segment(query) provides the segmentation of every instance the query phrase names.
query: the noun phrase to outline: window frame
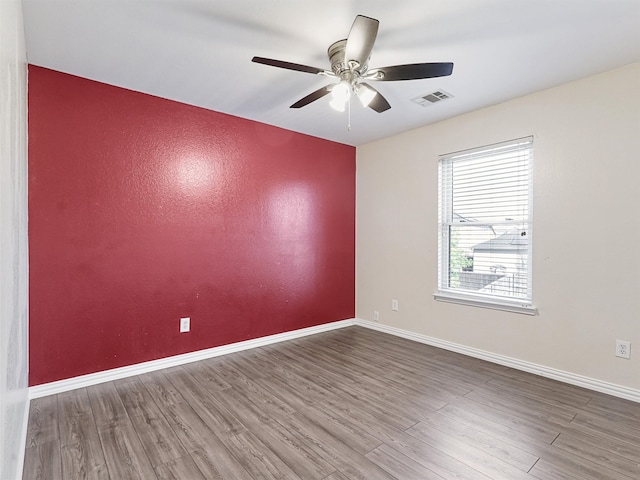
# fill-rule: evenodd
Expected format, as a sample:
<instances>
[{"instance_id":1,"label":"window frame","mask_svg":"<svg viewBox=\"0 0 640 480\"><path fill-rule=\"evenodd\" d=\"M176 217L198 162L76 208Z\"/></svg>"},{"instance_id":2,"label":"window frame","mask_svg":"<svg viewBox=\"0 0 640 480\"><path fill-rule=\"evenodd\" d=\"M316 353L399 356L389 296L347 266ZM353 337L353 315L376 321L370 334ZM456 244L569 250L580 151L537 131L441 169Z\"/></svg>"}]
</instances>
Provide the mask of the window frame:
<instances>
[{"instance_id":1,"label":"window frame","mask_svg":"<svg viewBox=\"0 0 640 480\"><path fill-rule=\"evenodd\" d=\"M531 315L536 315L538 311L533 302L532 254L533 250L533 159L534 136L529 136L447 154L440 155L438 162L438 290L434 295L435 300L471 306L488 308ZM454 219L452 200L446 201L443 197L445 192L450 194L452 190L451 178L444 178L451 170L450 165L457 160L482 156L493 150L497 152L500 148L518 147L524 149L530 149L527 168L527 216L524 222L528 238L527 247L527 291L530 295L526 298L511 298L504 296L485 294L475 294L471 291L449 286L450 272L451 227L456 225Z\"/></svg>"}]
</instances>

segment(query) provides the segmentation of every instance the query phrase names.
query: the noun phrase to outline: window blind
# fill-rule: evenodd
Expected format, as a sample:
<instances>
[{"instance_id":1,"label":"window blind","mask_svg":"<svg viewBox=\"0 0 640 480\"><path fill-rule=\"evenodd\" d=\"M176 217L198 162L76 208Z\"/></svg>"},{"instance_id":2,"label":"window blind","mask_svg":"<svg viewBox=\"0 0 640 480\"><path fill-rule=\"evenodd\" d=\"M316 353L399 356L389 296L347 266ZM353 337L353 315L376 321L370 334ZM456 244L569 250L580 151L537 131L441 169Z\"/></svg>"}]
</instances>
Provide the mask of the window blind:
<instances>
[{"instance_id":1,"label":"window blind","mask_svg":"<svg viewBox=\"0 0 640 480\"><path fill-rule=\"evenodd\" d=\"M530 305L532 296L531 281L531 205L533 138L530 137L441 156L439 160L439 228L440 232L439 253L439 291L466 294L492 301L516 302L521 305Z\"/></svg>"}]
</instances>

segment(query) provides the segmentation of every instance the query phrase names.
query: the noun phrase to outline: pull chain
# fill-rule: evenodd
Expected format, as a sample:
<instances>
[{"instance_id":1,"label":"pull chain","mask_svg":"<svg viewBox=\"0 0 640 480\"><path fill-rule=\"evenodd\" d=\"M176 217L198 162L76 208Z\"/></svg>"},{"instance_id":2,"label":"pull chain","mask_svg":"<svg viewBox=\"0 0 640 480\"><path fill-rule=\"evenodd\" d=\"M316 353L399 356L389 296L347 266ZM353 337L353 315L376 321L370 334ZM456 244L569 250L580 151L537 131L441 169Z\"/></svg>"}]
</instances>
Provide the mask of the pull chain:
<instances>
[{"instance_id":1,"label":"pull chain","mask_svg":"<svg viewBox=\"0 0 640 480\"><path fill-rule=\"evenodd\" d=\"M351 131L351 95L349 95L347 103L349 104L347 106L348 110L348 131Z\"/></svg>"}]
</instances>

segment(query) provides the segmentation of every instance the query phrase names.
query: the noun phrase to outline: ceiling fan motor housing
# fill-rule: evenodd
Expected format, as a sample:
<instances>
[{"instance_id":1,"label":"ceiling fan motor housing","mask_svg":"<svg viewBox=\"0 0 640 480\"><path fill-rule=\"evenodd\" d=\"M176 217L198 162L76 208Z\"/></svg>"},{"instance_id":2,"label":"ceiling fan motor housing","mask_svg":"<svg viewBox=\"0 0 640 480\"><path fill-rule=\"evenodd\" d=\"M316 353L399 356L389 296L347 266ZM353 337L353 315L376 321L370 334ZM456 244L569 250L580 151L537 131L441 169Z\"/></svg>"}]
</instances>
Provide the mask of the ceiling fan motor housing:
<instances>
[{"instance_id":1,"label":"ceiling fan motor housing","mask_svg":"<svg viewBox=\"0 0 640 480\"><path fill-rule=\"evenodd\" d=\"M367 66L366 64L353 69L349 68L345 60L345 52L347 41L347 39L343 39L335 42L328 48L328 54L332 70L334 74L343 80L353 82L356 78L352 77L358 77L367 71Z\"/></svg>"}]
</instances>

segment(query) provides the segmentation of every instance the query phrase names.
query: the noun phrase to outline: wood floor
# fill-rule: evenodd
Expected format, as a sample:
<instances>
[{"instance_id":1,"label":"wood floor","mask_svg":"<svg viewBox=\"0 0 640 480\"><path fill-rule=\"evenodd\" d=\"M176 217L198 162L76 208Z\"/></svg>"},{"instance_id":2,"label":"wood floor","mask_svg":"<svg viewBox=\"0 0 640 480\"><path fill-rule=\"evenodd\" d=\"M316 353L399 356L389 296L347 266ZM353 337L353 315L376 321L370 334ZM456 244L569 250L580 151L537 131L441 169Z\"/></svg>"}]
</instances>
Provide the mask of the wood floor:
<instances>
[{"instance_id":1,"label":"wood floor","mask_svg":"<svg viewBox=\"0 0 640 480\"><path fill-rule=\"evenodd\" d=\"M573 479L577 480L640 479L640 405L359 327L351 327L39 399L32 400L23 479L230 479L374 480L379 479L507 479Z\"/></svg>"}]
</instances>

